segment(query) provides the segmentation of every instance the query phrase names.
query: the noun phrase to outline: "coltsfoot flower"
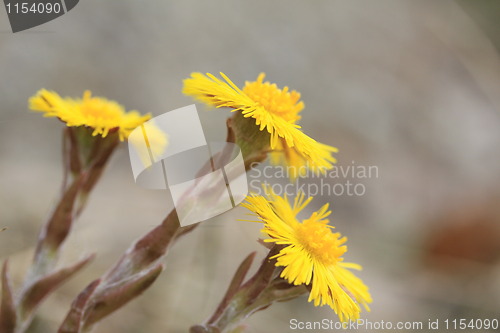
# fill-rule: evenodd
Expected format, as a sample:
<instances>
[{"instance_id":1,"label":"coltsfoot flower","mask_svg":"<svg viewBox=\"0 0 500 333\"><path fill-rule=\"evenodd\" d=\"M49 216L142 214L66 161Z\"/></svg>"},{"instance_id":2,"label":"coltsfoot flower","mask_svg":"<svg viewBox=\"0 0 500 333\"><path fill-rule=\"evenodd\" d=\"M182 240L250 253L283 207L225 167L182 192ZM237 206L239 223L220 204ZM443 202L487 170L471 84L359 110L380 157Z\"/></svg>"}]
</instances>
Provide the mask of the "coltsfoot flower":
<instances>
[{"instance_id":1,"label":"coltsfoot flower","mask_svg":"<svg viewBox=\"0 0 500 333\"><path fill-rule=\"evenodd\" d=\"M270 238L263 241L283 246L282 250L276 255L276 266L285 267L280 275L290 283L296 285L304 284L311 287L309 301L313 301L315 306L329 305L339 317L340 321L358 320L362 305L369 311L368 303L372 301L367 286L348 269L360 270L362 266L352 263L344 262L342 256L348 251L345 243L347 239L336 232L332 232L333 226L328 225L330 212L327 204L300 223L297 219L297 215L313 198L306 199L303 193L298 194L292 206L286 197L281 197L273 193L270 189L266 189L267 196L249 196L243 205L257 215L264 224L263 232L267 234Z\"/></svg>"},{"instance_id":2,"label":"coltsfoot flower","mask_svg":"<svg viewBox=\"0 0 500 333\"><path fill-rule=\"evenodd\" d=\"M43 89L29 99L29 106L31 110L36 111L43 112L45 117L57 117L69 127L77 127L84 126L93 129L92 136L100 135L105 138L110 132L117 131L121 141L127 138L131 131L135 128L151 118L151 114L143 115L136 111L132 111L126 112L123 106L114 101L108 100L101 97L93 97L90 91L85 91L82 99L75 99L67 97L63 98L59 96L56 92Z\"/></svg>"},{"instance_id":3,"label":"coltsfoot flower","mask_svg":"<svg viewBox=\"0 0 500 333\"><path fill-rule=\"evenodd\" d=\"M304 109L304 104L300 99L300 93L294 90L290 91L287 86L280 90L275 83L264 82L265 74L261 73L255 82L247 82L243 89L238 88L226 75L220 73L224 81L219 79L212 74L192 73L190 78L184 80L183 93L211 106L220 107L228 107L242 114L244 118L253 118L253 132L258 131L267 134L267 144L273 152L271 162L277 164L283 164L289 166L292 180L299 176L304 176L308 169L317 172L324 172L332 167L336 160L331 153L338 152L337 148L320 143L311 138L302 132L297 122L302 117L298 114ZM250 145L258 145L258 140L255 136L246 134Z\"/></svg>"}]
</instances>

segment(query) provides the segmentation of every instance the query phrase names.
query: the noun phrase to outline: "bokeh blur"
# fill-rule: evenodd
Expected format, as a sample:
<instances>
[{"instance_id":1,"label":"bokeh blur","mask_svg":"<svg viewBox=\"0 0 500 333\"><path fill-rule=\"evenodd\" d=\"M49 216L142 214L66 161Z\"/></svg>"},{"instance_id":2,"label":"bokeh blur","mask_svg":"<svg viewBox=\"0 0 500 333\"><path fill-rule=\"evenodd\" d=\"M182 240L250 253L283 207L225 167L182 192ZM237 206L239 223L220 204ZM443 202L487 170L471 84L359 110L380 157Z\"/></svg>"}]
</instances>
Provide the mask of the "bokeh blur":
<instances>
[{"instance_id":1,"label":"bokeh blur","mask_svg":"<svg viewBox=\"0 0 500 333\"><path fill-rule=\"evenodd\" d=\"M66 15L36 28L12 35L5 12L0 9L0 226L9 228L0 234L0 259L9 258L16 287L31 260L38 231L57 199L62 180L61 141L63 124L28 111L27 99L41 88L53 89L63 96L81 96L84 90L118 101L126 107L157 115L194 102L181 93L182 81L194 71L226 74L239 86L265 72L269 81L300 91L306 105L301 122L304 131L319 141L338 147L338 166L376 166L379 177L326 179L331 184L351 182L363 184L364 195L318 195L309 210L330 201L333 212L331 223L349 239L346 260L364 265L360 275L373 294L372 311L361 316L369 321L421 321L463 318L500 318L500 1L395 1L276 0L272 1L178 1L84 0ZM189 326L203 321L212 314L240 261L252 250L262 259L266 250L258 244L259 224L237 221L247 213L241 207L203 224L176 244L167 258L165 271L147 292L96 327L95 333L186 332ZM169 193L142 189L134 183L125 144L117 151L65 246L65 263L96 251L97 259L43 304L30 332L55 332L75 296L92 280L104 273L132 242L160 222L173 206ZM337 317L329 308L315 308L305 297L274 305L248 319L248 332L289 332L289 320L311 321ZM200 111L208 140L224 140L227 110Z\"/></svg>"}]
</instances>

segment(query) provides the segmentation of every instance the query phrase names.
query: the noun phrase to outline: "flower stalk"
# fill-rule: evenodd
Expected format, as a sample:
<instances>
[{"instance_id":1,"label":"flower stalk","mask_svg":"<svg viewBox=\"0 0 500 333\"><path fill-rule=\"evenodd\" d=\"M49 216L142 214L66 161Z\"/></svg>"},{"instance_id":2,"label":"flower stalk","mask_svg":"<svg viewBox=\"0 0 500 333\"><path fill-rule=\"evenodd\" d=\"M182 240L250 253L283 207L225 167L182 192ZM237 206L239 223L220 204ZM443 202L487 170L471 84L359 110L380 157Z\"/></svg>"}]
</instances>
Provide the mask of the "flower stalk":
<instances>
[{"instance_id":1,"label":"flower stalk","mask_svg":"<svg viewBox=\"0 0 500 333\"><path fill-rule=\"evenodd\" d=\"M119 142L117 133L112 133L105 138L92 136L92 129L85 127L68 127L64 129L63 148L64 174L62 193L60 198L47 222L43 226L38 239L33 262L29 269L17 300L14 300L15 320L10 319L11 324L2 325L4 333L21 333L26 331L33 318L36 309L47 296L84 267L93 259L95 255L90 255L69 266L62 268L57 268L58 259L61 253L61 248L70 233L76 218L85 207L86 199L99 180L106 165ZM14 315L3 307L0 314L3 324L8 322L7 318ZM4 265L4 284L8 287L7 265Z\"/></svg>"},{"instance_id":2,"label":"flower stalk","mask_svg":"<svg viewBox=\"0 0 500 333\"><path fill-rule=\"evenodd\" d=\"M35 279L50 272L56 265L61 246L69 234L75 220L84 209L88 196L100 178L106 165L119 142L118 135L113 133L104 138L92 136L92 129L85 127L68 127L64 129L63 150L64 172L63 188L60 200L49 219L43 227L38 239L34 261L29 274L29 279Z\"/></svg>"},{"instance_id":3,"label":"flower stalk","mask_svg":"<svg viewBox=\"0 0 500 333\"><path fill-rule=\"evenodd\" d=\"M244 282L244 279L255 257L255 251L247 256L236 271L225 295L213 315L204 323L190 328L190 333L220 333L241 332L245 326L242 326L243 321L256 312L263 310L270 306L275 302L285 301L298 297L307 293L307 289L304 285L295 286L288 283L279 276L282 270L275 265L276 261L273 257L280 251L280 246L274 246L268 253L258 270L251 278Z\"/></svg>"}]
</instances>

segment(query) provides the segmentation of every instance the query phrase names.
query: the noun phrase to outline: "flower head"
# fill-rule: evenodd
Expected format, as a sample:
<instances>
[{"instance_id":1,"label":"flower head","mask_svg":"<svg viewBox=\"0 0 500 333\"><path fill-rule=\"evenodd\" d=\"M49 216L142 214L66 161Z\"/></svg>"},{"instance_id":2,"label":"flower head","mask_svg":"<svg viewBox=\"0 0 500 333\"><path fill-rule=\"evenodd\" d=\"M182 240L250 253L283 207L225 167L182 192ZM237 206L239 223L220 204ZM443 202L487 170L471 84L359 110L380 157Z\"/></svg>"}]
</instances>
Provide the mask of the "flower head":
<instances>
[{"instance_id":1,"label":"flower head","mask_svg":"<svg viewBox=\"0 0 500 333\"><path fill-rule=\"evenodd\" d=\"M57 117L69 127L76 127L85 126L93 129L92 136L101 135L105 137L111 132L117 131L119 135L120 141L126 139L132 130L152 117L149 114L143 115L136 111L132 111L126 112L123 106L114 101L99 97L93 97L90 91L85 91L82 99L62 98L55 92L43 89L29 99L29 106L31 110L43 112L45 117Z\"/></svg>"},{"instance_id":2,"label":"flower head","mask_svg":"<svg viewBox=\"0 0 500 333\"><path fill-rule=\"evenodd\" d=\"M304 104L300 99L300 93L294 90L290 91L287 86L280 90L275 83L264 82L265 74L261 73L255 82L247 82L243 89L238 88L226 75L220 73L224 81L210 74L192 73L191 78L185 79L183 92L211 106L220 107L228 107L240 112L246 118L253 118L257 129L263 133L264 129L269 135L269 146L273 152L271 162L288 165L297 171L291 173L291 178L304 175L308 169L323 172L331 167L336 161L331 153L337 152L337 148L319 143L302 132L296 122L302 117L298 114L304 109Z\"/></svg>"},{"instance_id":3,"label":"flower head","mask_svg":"<svg viewBox=\"0 0 500 333\"><path fill-rule=\"evenodd\" d=\"M347 268L360 270L361 266L351 263L345 263L342 256L346 253L347 249L345 243L347 239L336 232L332 231L333 227L328 225L329 205L325 205L301 222L297 221L297 215L313 198L305 199L304 194L300 193L295 199L292 206L286 197L276 196L270 189L266 189L268 197L251 195L243 205L257 215L264 224L263 232L271 238L264 240L284 247L276 256L276 266L285 267L280 275L290 283L296 285L305 284L311 287L309 301L314 301L315 306L329 305L337 314L341 321L358 319L362 304L369 311L368 304L372 301L366 285Z\"/></svg>"}]
</instances>

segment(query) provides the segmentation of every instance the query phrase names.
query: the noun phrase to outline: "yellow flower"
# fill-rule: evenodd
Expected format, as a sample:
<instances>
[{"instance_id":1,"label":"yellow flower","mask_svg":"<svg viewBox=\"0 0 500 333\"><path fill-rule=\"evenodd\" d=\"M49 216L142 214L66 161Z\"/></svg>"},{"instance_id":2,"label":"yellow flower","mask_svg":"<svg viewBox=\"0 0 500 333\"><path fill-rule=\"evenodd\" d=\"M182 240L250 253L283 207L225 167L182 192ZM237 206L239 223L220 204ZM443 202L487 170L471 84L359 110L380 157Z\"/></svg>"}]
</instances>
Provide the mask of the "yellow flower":
<instances>
[{"instance_id":1,"label":"yellow flower","mask_svg":"<svg viewBox=\"0 0 500 333\"><path fill-rule=\"evenodd\" d=\"M293 285L305 284L311 287L309 301L314 301L315 306L329 305L337 314L341 321L354 320L359 318L362 304L368 312L368 304L372 301L367 286L347 268L360 270L361 266L351 263L344 263L342 257L347 250L345 243L347 239L338 233L332 231L333 227L328 224L327 216L331 213L326 204L306 219L299 223L296 216L313 198L306 199L303 193L298 194L292 206L286 197L281 197L273 193L270 189L266 189L267 197L253 195L248 197L243 205L257 215L264 224L263 232L271 238L264 240L284 247L274 258L277 258L276 266L284 266L281 276Z\"/></svg>"},{"instance_id":2,"label":"yellow flower","mask_svg":"<svg viewBox=\"0 0 500 333\"><path fill-rule=\"evenodd\" d=\"M101 135L105 137L111 132L117 131L121 141L128 137L131 131L135 128L151 118L151 114L143 115L136 111L132 111L126 112L124 108L116 102L99 97L92 97L91 91L85 91L82 99L62 98L55 92L43 89L29 99L29 106L31 110L43 112L45 117L56 117L65 122L67 126L72 127L86 126L93 129L92 136Z\"/></svg>"},{"instance_id":3,"label":"yellow flower","mask_svg":"<svg viewBox=\"0 0 500 333\"><path fill-rule=\"evenodd\" d=\"M242 91L226 75L219 73L225 81L221 80L210 74L192 73L190 78L184 80L183 94L192 96L198 100L211 106L220 107L228 107L241 112L245 118L253 118L260 131L266 130L270 135L270 147L273 151L271 162L288 165L292 171L291 178L305 175L308 169L317 172L324 172L332 167L336 160L331 153L338 152L337 148L319 143L302 132L296 122L301 118L299 114L304 107L304 103L300 101L300 93L294 90L290 91L288 87L280 89L274 84L264 81L265 74L261 73L255 82L247 82Z\"/></svg>"}]
</instances>

